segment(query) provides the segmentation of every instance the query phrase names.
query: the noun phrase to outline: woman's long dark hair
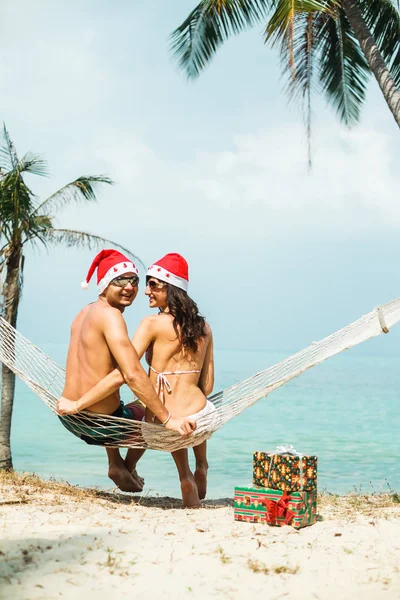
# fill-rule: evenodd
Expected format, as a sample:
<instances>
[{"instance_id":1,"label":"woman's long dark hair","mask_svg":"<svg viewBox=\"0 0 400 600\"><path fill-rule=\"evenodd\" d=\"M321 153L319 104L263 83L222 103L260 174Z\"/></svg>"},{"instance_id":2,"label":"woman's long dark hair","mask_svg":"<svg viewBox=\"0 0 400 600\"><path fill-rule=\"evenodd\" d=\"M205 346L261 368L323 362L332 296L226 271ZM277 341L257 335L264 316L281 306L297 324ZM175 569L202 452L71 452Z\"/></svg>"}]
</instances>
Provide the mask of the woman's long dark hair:
<instances>
[{"instance_id":1,"label":"woman's long dark hair","mask_svg":"<svg viewBox=\"0 0 400 600\"><path fill-rule=\"evenodd\" d=\"M199 314L197 304L188 296L187 292L177 287L167 283L167 302L170 314L174 317L173 326L177 336L185 349L190 349L197 353L199 340L206 335L206 322L204 317Z\"/></svg>"}]
</instances>

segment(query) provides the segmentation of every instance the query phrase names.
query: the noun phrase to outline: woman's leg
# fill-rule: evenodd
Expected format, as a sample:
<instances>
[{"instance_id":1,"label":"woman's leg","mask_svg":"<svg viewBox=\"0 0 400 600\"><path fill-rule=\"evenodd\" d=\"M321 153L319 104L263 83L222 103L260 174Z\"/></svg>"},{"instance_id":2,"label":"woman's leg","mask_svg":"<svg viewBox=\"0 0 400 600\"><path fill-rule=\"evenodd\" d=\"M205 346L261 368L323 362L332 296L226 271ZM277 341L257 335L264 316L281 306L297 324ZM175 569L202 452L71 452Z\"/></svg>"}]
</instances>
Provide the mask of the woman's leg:
<instances>
[{"instance_id":1,"label":"woman's leg","mask_svg":"<svg viewBox=\"0 0 400 600\"><path fill-rule=\"evenodd\" d=\"M182 497L184 506L193 508L196 507L200 507L200 502L196 483L192 473L190 470L188 459L188 453L187 449L181 449L171 453L178 470L181 485Z\"/></svg>"},{"instance_id":2,"label":"woman's leg","mask_svg":"<svg viewBox=\"0 0 400 600\"><path fill-rule=\"evenodd\" d=\"M206 497L207 485L207 478L208 464L206 455L207 451L206 441L195 447L193 449L196 461L196 469L194 474L194 478L197 486L200 500L204 499Z\"/></svg>"}]
</instances>

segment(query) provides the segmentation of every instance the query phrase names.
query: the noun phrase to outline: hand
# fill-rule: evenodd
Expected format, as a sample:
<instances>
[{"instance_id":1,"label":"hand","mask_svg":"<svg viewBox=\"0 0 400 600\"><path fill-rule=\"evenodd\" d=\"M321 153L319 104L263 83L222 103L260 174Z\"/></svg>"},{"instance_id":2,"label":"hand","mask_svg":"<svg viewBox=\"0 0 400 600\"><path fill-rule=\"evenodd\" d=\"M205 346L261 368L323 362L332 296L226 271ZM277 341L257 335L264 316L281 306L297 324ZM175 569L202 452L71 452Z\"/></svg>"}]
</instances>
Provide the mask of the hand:
<instances>
[{"instance_id":1,"label":"hand","mask_svg":"<svg viewBox=\"0 0 400 600\"><path fill-rule=\"evenodd\" d=\"M187 417L179 418L171 418L165 426L166 429L172 430L177 432L184 438L189 437L196 428L196 422L192 419L188 419Z\"/></svg>"},{"instance_id":2,"label":"hand","mask_svg":"<svg viewBox=\"0 0 400 600\"><path fill-rule=\"evenodd\" d=\"M76 401L72 401L66 398L61 396L58 401L57 404L57 410L58 414L63 415L67 415L78 414L77 403Z\"/></svg>"}]
</instances>

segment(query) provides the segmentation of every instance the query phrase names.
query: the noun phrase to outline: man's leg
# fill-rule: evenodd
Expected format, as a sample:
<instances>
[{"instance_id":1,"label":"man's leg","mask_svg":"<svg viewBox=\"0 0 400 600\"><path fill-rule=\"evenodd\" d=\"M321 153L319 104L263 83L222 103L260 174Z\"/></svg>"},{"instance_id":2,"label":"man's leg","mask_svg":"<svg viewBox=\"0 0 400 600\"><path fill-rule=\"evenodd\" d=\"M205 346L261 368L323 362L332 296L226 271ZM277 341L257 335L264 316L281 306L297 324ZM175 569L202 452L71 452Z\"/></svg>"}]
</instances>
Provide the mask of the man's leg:
<instances>
[{"instance_id":1,"label":"man's leg","mask_svg":"<svg viewBox=\"0 0 400 600\"><path fill-rule=\"evenodd\" d=\"M139 485L144 486L144 478L139 476L136 470L137 463L144 453L146 448L129 448L125 460L125 464L127 469L135 481L137 481ZM125 410L130 412L132 419L140 422L144 419L145 413L145 407L136 401L125 405ZM134 435L138 442L143 440L140 433Z\"/></svg>"},{"instance_id":2,"label":"man's leg","mask_svg":"<svg viewBox=\"0 0 400 600\"><path fill-rule=\"evenodd\" d=\"M140 448L129 448L126 456L124 461L127 469L132 476L134 480L136 480L143 489L144 483L144 478L139 476L136 470L137 463L144 453L146 449Z\"/></svg>"},{"instance_id":3,"label":"man's leg","mask_svg":"<svg viewBox=\"0 0 400 600\"><path fill-rule=\"evenodd\" d=\"M196 461L196 469L194 474L194 478L197 486L200 500L204 499L206 497L207 485L207 478L208 464L206 455L207 449L207 442L205 441L199 445L194 447L193 449Z\"/></svg>"},{"instance_id":4,"label":"man's leg","mask_svg":"<svg viewBox=\"0 0 400 600\"><path fill-rule=\"evenodd\" d=\"M188 459L188 453L187 449L182 449L171 453L178 470L181 485L182 497L184 506L193 508L201 506L196 483L192 473L190 470Z\"/></svg>"},{"instance_id":5,"label":"man's leg","mask_svg":"<svg viewBox=\"0 0 400 600\"><path fill-rule=\"evenodd\" d=\"M134 493L142 491L143 487L131 474L127 468L124 461L121 456L118 448L106 447L109 465L108 476L118 487L122 491Z\"/></svg>"}]
</instances>

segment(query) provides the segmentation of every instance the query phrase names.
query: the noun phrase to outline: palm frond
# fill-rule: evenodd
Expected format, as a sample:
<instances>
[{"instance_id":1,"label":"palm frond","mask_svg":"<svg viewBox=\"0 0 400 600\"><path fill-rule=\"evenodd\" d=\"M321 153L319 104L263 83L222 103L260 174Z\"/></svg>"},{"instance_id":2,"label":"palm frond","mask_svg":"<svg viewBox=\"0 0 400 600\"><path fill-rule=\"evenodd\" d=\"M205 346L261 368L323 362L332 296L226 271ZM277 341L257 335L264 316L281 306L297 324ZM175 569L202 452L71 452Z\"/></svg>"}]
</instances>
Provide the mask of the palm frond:
<instances>
[{"instance_id":1,"label":"palm frond","mask_svg":"<svg viewBox=\"0 0 400 600\"><path fill-rule=\"evenodd\" d=\"M400 86L400 13L399 15L400 2L389 0L359 0L360 8L364 19L373 36L385 62L390 70L397 86Z\"/></svg>"},{"instance_id":2,"label":"palm frond","mask_svg":"<svg viewBox=\"0 0 400 600\"><path fill-rule=\"evenodd\" d=\"M39 156L31 153L26 153L18 162L17 168L21 175L23 173L28 173L39 176L48 176L48 171L47 162Z\"/></svg>"},{"instance_id":3,"label":"palm frond","mask_svg":"<svg viewBox=\"0 0 400 600\"><path fill-rule=\"evenodd\" d=\"M303 105L303 113L306 127L308 150L308 167L311 171L312 163L312 93L314 90L313 80L315 67L315 34L314 30L315 16L314 11L307 14L302 13L296 23L296 33L299 32L294 38L293 49L292 49L295 68L295 76L290 76L287 91L291 100L297 100L299 95ZM284 54L282 47L281 55ZM288 60L284 58L286 64Z\"/></svg>"},{"instance_id":4,"label":"palm frond","mask_svg":"<svg viewBox=\"0 0 400 600\"><path fill-rule=\"evenodd\" d=\"M19 161L15 147L10 137L7 129L5 123L3 123L3 129L0 138L0 165L6 172L15 169L17 166Z\"/></svg>"},{"instance_id":5,"label":"palm frond","mask_svg":"<svg viewBox=\"0 0 400 600\"><path fill-rule=\"evenodd\" d=\"M276 8L268 23L265 33L265 42L271 41L272 45L284 39L288 43L292 38L290 34L294 26L296 16L306 15L313 12L327 13L331 15L337 3L335 0L278 0Z\"/></svg>"},{"instance_id":6,"label":"palm frond","mask_svg":"<svg viewBox=\"0 0 400 600\"><path fill-rule=\"evenodd\" d=\"M2 224L2 233L10 243L12 239L15 243L24 227L23 224L30 216L34 208L33 200L34 196L20 174L18 166L7 173L0 181L0 221Z\"/></svg>"},{"instance_id":7,"label":"palm frond","mask_svg":"<svg viewBox=\"0 0 400 600\"><path fill-rule=\"evenodd\" d=\"M66 185L53 194L39 205L34 212L43 214L58 210L61 207L73 201L80 202L78 201L91 202L97 200L97 195L95 189L96 185L102 183L112 185L113 181L108 177L104 175L98 176L82 176Z\"/></svg>"},{"instance_id":8,"label":"palm frond","mask_svg":"<svg viewBox=\"0 0 400 600\"><path fill-rule=\"evenodd\" d=\"M77 230L50 228L43 231L43 237L46 247L48 244L63 245L69 247L83 248L91 250L99 250L107 246L118 249L128 257L140 264L144 270L146 268L143 262L138 256L133 254L130 250L126 248L114 241L95 235Z\"/></svg>"},{"instance_id":9,"label":"palm frond","mask_svg":"<svg viewBox=\"0 0 400 600\"><path fill-rule=\"evenodd\" d=\"M21 242L24 246L28 241L36 242L40 242L45 245L45 240L44 235L46 231L53 228L53 223L51 218L47 215L39 215L32 213L26 220L23 224Z\"/></svg>"},{"instance_id":10,"label":"palm frond","mask_svg":"<svg viewBox=\"0 0 400 600\"><path fill-rule=\"evenodd\" d=\"M352 126L358 122L361 108L365 99L367 82L370 74L369 66L355 37L346 16L341 8L336 11L335 17L319 13L315 22L315 30L316 50L318 51L320 68L319 73L319 78L323 91L326 95L328 100L335 108L341 121L348 126Z\"/></svg>"},{"instance_id":11,"label":"palm frond","mask_svg":"<svg viewBox=\"0 0 400 600\"><path fill-rule=\"evenodd\" d=\"M218 48L230 37L250 28L261 21L275 5L278 0L202 0L187 17L179 27L174 30L170 37L170 50L180 66L189 78L196 78L214 56Z\"/></svg>"},{"instance_id":12,"label":"palm frond","mask_svg":"<svg viewBox=\"0 0 400 600\"><path fill-rule=\"evenodd\" d=\"M265 33L265 42L273 45L280 42L280 56L284 74L288 76L287 92L291 101L296 101L300 98L303 108L303 113L306 126L308 147L308 166L311 170L312 163L311 140L312 114L312 107L313 75L317 58L315 54L315 38L314 25L317 12L331 16L336 7L336 3L328 0L317 1L311 0L279 0L277 7L268 24Z\"/></svg>"}]
</instances>

